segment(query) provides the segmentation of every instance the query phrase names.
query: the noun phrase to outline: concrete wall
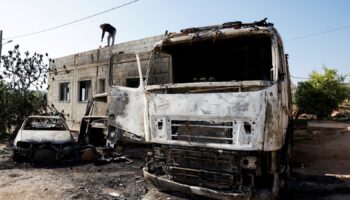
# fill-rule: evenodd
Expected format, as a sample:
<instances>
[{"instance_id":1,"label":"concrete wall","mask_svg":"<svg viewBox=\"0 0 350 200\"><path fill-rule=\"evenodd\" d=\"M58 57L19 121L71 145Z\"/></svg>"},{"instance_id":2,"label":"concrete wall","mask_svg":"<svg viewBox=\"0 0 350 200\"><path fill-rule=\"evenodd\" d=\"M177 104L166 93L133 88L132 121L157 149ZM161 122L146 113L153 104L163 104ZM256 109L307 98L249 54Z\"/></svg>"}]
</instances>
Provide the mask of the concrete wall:
<instances>
[{"instance_id":1,"label":"concrete wall","mask_svg":"<svg viewBox=\"0 0 350 200\"><path fill-rule=\"evenodd\" d=\"M152 50L156 42L161 40L163 36L155 36L138 40L117 44L111 47L107 47L84 52L59 58L54 59L55 61L52 65L53 70L49 75L49 80L48 101L53 104L58 111L63 111L66 116L68 126L74 129L78 129L82 118L85 112L87 101L79 101L79 81L91 80L92 96L98 93L99 83L99 79L105 79L105 86L107 93L109 89L108 78L108 69L109 61L111 56L120 52L129 53L143 53L142 68L145 68L145 63L147 63L149 58L149 53L144 53ZM137 76L137 72L134 67L125 65L119 69L116 67L114 73L118 75L118 85L125 85L126 79L129 78L134 78ZM69 93L69 101L60 101L59 96L59 84L66 82L70 82ZM95 113L99 115L105 113L106 107L103 103L99 103L98 108Z\"/></svg>"}]
</instances>

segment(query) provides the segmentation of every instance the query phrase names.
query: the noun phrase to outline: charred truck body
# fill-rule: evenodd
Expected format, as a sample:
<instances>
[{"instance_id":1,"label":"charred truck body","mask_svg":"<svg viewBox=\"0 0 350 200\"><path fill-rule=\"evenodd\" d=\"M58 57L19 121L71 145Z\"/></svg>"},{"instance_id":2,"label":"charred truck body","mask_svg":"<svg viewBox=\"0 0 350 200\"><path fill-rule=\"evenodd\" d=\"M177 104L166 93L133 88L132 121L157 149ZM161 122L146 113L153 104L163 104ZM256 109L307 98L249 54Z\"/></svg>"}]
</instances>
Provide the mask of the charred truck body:
<instances>
[{"instance_id":1,"label":"charred truck body","mask_svg":"<svg viewBox=\"0 0 350 200\"><path fill-rule=\"evenodd\" d=\"M162 191L179 191L221 199L244 198L257 196L260 190L269 191L276 197L289 172L289 158L292 132L291 127L291 97L289 71L280 36L272 24L263 21L247 24L236 22L213 26L185 29L181 33L167 34L163 40L157 43L152 53L149 65L145 67L140 56L132 57L138 64L140 85L136 88L113 86L113 76L111 76L111 93L108 111L108 119L110 127L109 137L117 135L120 129L154 144L153 152L149 154L144 172L144 177ZM118 55L110 60L112 65L113 60L118 59ZM113 74L113 67L109 74Z\"/></svg>"}]
</instances>

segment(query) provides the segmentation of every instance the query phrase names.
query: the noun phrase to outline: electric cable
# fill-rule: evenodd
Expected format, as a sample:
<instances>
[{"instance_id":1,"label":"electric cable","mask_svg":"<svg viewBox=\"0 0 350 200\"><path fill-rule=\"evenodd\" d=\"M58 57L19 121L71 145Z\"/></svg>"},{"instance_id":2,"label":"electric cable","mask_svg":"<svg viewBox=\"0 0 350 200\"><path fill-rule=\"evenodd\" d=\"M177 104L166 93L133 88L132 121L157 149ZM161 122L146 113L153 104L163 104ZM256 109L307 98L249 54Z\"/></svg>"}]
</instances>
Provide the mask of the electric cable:
<instances>
[{"instance_id":1,"label":"electric cable","mask_svg":"<svg viewBox=\"0 0 350 200\"><path fill-rule=\"evenodd\" d=\"M291 78L300 79L308 79L310 78L304 77L299 77L290 75Z\"/></svg>"},{"instance_id":2,"label":"electric cable","mask_svg":"<svg viewBox=\"0 0 350 200\"><path fill-rule=\"evenodd\" d=\"M342 30L349 28L350 28L350 25L346 25L346 26L339 27L332 29L326 30L321 32L309 34L307 35L296 37L285 41L288 41L286 42L292 41L308 38L313 37L324 34L337 31Z\"/></svg>"},{"instance_id":3,"label":"electric cable","mask_svg":"<svg viewBox=\"0 0 350 200\"><path fill-rule=\"evenodd\" d=\"M41 30L25 34L15 36L1 39L4 40L12 40L12 39L25 37L38 34L41 33L46 32L60 28L66 26L79 22L89 19L102 14L115 10L137 2L138 0L134 0L117 6L100 12L86 17L82 18L66 23L56 26Z\"/></svg>"}]
</instances>

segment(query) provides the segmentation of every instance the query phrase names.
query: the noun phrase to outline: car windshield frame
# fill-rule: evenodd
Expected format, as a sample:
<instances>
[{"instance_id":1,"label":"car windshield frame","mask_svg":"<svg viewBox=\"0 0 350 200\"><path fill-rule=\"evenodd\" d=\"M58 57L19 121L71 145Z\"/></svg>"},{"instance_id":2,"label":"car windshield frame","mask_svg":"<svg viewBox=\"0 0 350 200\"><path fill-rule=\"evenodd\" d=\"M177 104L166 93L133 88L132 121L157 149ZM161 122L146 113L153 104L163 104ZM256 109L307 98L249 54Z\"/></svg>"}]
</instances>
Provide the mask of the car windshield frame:
<instances>
[{"instance_id":1,"label":"car windshield frame","mask_svg":"<svg viewBox=\"0 0 350 200\"><path fill-rule=\"evenodd\" d=\"M29 117L24 123L22 129L25 130L30 130L49 131L68 131L68 128L64 122L61 118L56 118L36 117Z\"/></svg>"}]
</instances>

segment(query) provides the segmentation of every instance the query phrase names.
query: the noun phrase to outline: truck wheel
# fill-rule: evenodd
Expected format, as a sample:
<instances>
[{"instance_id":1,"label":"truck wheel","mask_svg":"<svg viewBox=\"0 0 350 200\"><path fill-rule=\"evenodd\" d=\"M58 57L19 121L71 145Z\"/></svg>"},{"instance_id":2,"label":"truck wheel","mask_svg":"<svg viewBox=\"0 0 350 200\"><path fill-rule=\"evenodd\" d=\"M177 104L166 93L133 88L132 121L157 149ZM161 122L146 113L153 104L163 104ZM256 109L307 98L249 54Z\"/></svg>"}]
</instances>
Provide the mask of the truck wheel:
<instances>
[{"instance_id":1,"label":"truck wheel","mask_svg":"<svg viewBox=\"0 0 350 200\"><path fill-rule=\"evenodd\" d=\"M280 187L279 196L285 196L285 195L288 191L288 183L291 172L291 170L290 163L292 154L293 138L293 123L289 123L287 135L286 142L283 147L282 150L280 159L281 163L280 165L281 169L280 174Z\"/></svg>"}]
</instances>

